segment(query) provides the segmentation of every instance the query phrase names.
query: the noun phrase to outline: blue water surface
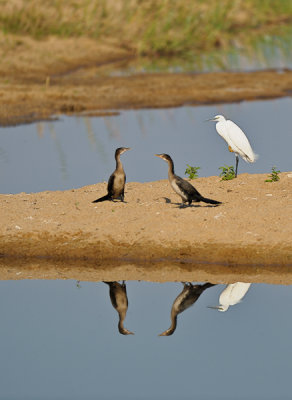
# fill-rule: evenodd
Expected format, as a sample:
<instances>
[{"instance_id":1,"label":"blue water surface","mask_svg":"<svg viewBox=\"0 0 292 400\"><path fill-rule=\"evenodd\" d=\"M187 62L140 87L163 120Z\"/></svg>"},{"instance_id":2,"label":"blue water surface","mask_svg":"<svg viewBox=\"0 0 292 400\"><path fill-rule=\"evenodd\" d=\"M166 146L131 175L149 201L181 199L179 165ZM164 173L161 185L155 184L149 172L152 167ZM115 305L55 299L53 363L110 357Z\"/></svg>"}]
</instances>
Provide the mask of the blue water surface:
<instances>
[{"instance_id":1,"label":"blue water surface","mask_svg":"<svg viewBox=\"0 0 292 400\"><path fill-rule=\"evenodd\" d=\"M0 400L36 399L206 399L289 399L291 395L291 362L292 352L291 341L292 327L291 310L292 294L291 287L261 284L252 284L244 299L223 314L206 306L218 304L218 298L225 286L217 285L206 290L194 305L179 316L177 329L171 337L161 337L157 335L169 327L171 305L182 289L182 283L165 283L127 282L129 305L125 326L136 334L127 336L120 335L117 328L118 316L111 304L107 285L101 282L81 282L79 289L74 281L0 281L0 316L1 320L0 339Z\"/></svg>"}]
</instances>

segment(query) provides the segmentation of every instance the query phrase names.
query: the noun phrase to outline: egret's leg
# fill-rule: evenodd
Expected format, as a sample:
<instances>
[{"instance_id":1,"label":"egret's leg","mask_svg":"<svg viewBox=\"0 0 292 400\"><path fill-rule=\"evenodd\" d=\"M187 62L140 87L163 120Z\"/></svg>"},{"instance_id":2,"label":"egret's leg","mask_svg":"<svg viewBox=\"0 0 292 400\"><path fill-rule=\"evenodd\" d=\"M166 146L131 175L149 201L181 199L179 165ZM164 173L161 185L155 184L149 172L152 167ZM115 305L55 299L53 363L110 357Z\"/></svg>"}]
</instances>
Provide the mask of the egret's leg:
<instances>
[{"instance_id":1,"label":"egret's leg","mask_svg":"<svg viewBox=\"0 0 292 400\"><path fill-rule=\"evenodd\" d=\"M235 177L237 177L238 164L239 160L239 157L236 153L236 164L235 173Z\"/></svg>"}]
</instances>

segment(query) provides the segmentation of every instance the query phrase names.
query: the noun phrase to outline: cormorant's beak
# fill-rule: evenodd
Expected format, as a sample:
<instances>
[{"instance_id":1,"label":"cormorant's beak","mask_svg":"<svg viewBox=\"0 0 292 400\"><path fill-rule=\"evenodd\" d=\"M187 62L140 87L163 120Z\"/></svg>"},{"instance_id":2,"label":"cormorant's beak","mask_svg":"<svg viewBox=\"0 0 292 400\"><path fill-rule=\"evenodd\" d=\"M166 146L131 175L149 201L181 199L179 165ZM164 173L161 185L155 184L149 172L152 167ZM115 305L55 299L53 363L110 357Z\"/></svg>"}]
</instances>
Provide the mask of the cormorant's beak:
<instances>
[{"instance_id":1,"label":"cormorant's beak","mask_svg":"<svg viewBox=\"0 0 292 400\"><path fill-rule=\"evenodd\" d=\"M119 332L124 335L134 335L134 333L130 331L125 328L121 329L119 329Z\"/></svg>"},{"instance_id":2,"label":"cormorant's beak","mask_svg":"<svg viewBox=\"0 0 292 400\"><path fill-rule=\"evenodd\" d=\"M160 158L162 158L162 155L160 154L156 154L154 155Z\"/></svg>"},{"instance_id":3,"label":"cormorant's beak","mask_svg":"<svg viewBox=\"0 0 292 400\"><path fill-rule=\"evenodd\" d=\"M165 331L160 334L157 336L167 336L171 335L167 332L169 331Z\"/></svg>"}]
</instances>

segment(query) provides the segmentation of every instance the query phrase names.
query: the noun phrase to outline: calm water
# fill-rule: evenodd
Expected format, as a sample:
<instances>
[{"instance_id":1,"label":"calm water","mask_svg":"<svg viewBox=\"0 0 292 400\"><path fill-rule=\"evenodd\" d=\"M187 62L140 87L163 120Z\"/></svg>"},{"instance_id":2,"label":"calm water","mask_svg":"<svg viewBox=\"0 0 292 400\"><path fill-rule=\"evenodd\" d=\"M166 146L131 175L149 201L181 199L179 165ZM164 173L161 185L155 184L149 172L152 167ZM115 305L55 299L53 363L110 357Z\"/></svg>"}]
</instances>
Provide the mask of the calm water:
<instances>
[{"instance_id":1,"label":"calm water","mask_svg":"<svg viewBox=\"0 0 292 400\"><path fill-rule=\"evenodd\" d=\"M225 285L217 285L206 290L192 307L179 315L177 328L172 336L162 337L157 336L169 327L171 305L184 286L180 283L165 283L127 282L129 306L125 324L135 335L122 336L117 329L118 315L111 305L108 286L101 282L80 283L81 288L73 281L0 281L0 316L1 320L0 337L0 400L32 399L196 399L290 399L292 390L291 373L292 349L291 345L292 323L291 312L292 292L290 287L259 284L252 284L241 303L230 307L225 314L206 307L216 305Z\"/></svg>"},{"instance_id":2,"label":"calm water","mask_svg":"<svg viewBox=\"0 0 292 400\"><path fill-rule=\"evenodd\" d=\"M260 156L254 165L239 161L239 173L269 173L274 165L282 171L291 171L291 150L292 146L291 121L292 99L286 98L269 101L259 101L220 105L154 110L122 111L119 116L103 117L62 117L59 121L0 129L0 171L1 193L33 192L47 190L61 190L80 187L98 182L107 181L115 166L114 151L119 146L128 146L133 149L122 156L123 163L127 174L127 180L143 182L167 178L167 165L161 160L153 156L157 153L168 153L173 157L177 174L183 176L187 165L200 166L199 176L219 175L219 166L235 164L234 155L228 151L226 143L215 131L215 123L203 121L219 113L235 121L246 133L255 151Z\"/></svg>"}]
</instances>

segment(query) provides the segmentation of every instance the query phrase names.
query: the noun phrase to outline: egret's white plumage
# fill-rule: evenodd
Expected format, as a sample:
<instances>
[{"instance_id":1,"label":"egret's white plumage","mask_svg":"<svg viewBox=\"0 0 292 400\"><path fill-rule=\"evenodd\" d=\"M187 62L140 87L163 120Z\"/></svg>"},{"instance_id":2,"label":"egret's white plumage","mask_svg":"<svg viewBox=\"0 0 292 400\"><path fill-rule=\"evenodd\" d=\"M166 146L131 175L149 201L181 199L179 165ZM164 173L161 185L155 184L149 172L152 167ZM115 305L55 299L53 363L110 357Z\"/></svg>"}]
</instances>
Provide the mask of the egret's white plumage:
<instances>
[{"instance_id":1,"label":"egret's white plumage","mask_svg":"<svg viewBox=\"0 0 292 400\"><path fill-rule=\"evenodd\" d=\"M236 168L235 175L237 176L238 158L239 154L246 162L253 163L257 159L257 155L253 151L249 142L246 136L239 126L237 126L234 122L230 120L226 120L224 116L220 115L216 115L215 117L210 120L217 122L216 123L216 130L221 137L227 142L230 151L234 152L236 156Z\"/></svg>"},{"instance_id":2,"label":"egret's white plumage","mask_svg":"<svg viewBox=\"0 0 292 400\"><path fill-rule=\"evenodd\" d=\"M227 285L225 289L222 292L219 298L219 302L220 304L219 306L209 307L210 308L219 309L217 310L223 312L227 311L230 306L238 304L243 298L246 294L250 287L251 283L238 282L231 284Z\"/></svg>"}]
</instances>

